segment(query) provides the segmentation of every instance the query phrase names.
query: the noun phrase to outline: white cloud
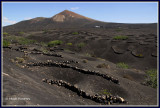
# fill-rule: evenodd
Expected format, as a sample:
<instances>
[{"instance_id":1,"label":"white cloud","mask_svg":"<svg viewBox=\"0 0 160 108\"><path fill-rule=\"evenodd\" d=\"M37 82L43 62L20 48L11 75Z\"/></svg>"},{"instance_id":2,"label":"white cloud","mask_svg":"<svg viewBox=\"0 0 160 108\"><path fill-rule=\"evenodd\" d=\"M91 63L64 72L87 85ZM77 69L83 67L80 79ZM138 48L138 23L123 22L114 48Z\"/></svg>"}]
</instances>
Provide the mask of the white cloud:
<instances>
[{"instance_id":1,"label":"white cloud","mask_svg":"<svg viewBox=\"0 0 160 108\"><path fill-rule=\"evenodd\" d=\"M33 19L31 17L28 17L24 18L24 20L28 20Z\"/></svg>"},{"instance_id":2,"label":"white cloud","mask_svg":"<svg viewBox=\"0 0 160 108\"><path fill-rule=\"evenodd\" d=\"M8 17L3 17L3 23L14 24L16 23L16 21L12 21L7 18Z\"/></svg>"},{"instance_id":3,"label":"white cloud","mask_svg":"<svg viewBox=\"0 0 160 108\"><path fill-rule=\"evenodd\" d=\"M76 10L80 8L78 7L74 7L70 8L72 10Z\"/></svg>"}]
</instances>

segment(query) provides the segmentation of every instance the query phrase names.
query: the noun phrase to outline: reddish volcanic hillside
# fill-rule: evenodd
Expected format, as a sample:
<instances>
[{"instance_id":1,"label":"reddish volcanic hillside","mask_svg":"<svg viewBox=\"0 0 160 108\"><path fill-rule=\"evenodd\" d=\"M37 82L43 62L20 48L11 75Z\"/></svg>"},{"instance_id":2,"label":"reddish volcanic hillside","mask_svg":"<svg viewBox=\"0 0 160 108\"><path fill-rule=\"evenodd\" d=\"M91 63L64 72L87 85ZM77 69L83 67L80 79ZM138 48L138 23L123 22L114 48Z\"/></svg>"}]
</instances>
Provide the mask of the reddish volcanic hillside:
<instances>
[{"instance_id":1,"label":"reddish volcanic hillside","mask_svg":"<svg viewBox=\"0 0 160 108\"><path fill-rule=\"evenodd\" d=\"M7 26L3 28L5 30L3 31L9 32L26 31L34 31L50 29L63 28L77 28L81 27L81 28L91 24L91 26L92 28L94 24L92 24L96 22L101 23L100 21L97 21L75 13L67 10L62 11L64 12L59 13L54 16L50 18L39 17L31 19L32 20L28 20L22 21L13 25Z\"/></svg>"},{"instance_id":2,"label":"reddish volcanic hillside","mask_svg":"<svg viewBox=\"0 0 160 108\"><path fill-rule=\"evenodd\" d=\"M77 19L83 19L84 20L85 19L89 21L95 21L93 19L89 18L86 17L75 13L67 10L64 10L64 11L52 17L53 21L59 22L70 21Z\"/></svg>"}]
</instances>

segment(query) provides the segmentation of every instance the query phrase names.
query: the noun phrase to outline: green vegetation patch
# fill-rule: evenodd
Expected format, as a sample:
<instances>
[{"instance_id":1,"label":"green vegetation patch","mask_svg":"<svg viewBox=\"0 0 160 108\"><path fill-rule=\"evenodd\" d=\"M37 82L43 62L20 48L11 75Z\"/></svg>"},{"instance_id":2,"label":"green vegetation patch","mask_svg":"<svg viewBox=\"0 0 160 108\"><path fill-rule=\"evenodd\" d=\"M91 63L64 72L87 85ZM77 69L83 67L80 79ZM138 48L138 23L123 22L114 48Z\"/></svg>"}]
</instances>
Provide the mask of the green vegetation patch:
<instances>
[{"instance_id":1,"label":"green vegetation patch","mask_svg":"<svg viewBox=\"0 0 160 108\"><path fill-rule=\"evenodd\" d=\"M68 43L65 45L72 46L72 43Z\"/></svg>"},{"instance_id":2,"label":"green vegetation patch","mask_svg":"<svg viewBox=\"0 0 160 108\"><path fill-rule=\"evenodd\" d=\"M40 45L44 47L48 46L47 43L43 42L40 42Z\"/></svg>"},{"instance_id":3,"label":"green vegetation patch","mask_svg":"<svg viewBox=\"0 0 160 108\"><path fill-rule=\"evenodd\" d=\"M137 57L144 57L143 54L136 54Z\"/></svg>"},{"instance_id":4,"label":"green vegetation patch","mask_svg":"<svg viewBox=\"0 0 160 108\"><path fill-rule=\"evenodd\" d=\"M9 34L7 32L3 32L4 37L5 36Z\"/></svg>"},{"instance_id":5,"label":"green vegetation patch","mask_svg":"<svg viewBox=\"0 0 160 108\"><path fill-rule=\"evenodd\" d=\"M22 45L24 45L36 43L36 41L34 40L28 39L23 37L17 36L8 36L3 38L11 43L18 43Z\"/></svg>"},{"instance_id":6,"label":"green vegetation patch","mask_svg":"<svg viewBox=\"0 0 160 108\"><path fill-rule=\"evenodd\" d=\"M48 53L49 51L49 49L48 51L46 47L42 47L41 46L40 51L44 53Z\"/></svg>"},{"instance_id":7,"label":"green vegetation patch","mask_svg":"<svg viewBox=\"0 0 160 108\"><path fill-rule=\"evenodd\" d=\"M118 63L115 65L119 68L128 69L130 67L128 65L122 62Z\"/></svg>"},{"instance_id":8,"label":"green vegetation patch","mask_svg":"<svg viewBox=\"0 0 160 108\"><path fill-rule=\"evenodd\" d=\"M147 80L147 84L154 88L157 88L157 70L155 69L151 69L146 72L148 79Z\"/></svg>"},{"instance_id":9,"label":"green vegetation patch","mask_svg":"<svg viewBox=\"0 0 160 108\"><path fill-rule=\"evenodd\" d=\"M107 68L111 67L107 64L103 63L96 66L98 68Z\"/></svg>"},{"instance_id":10,"label":"green vegetation patch","mask_svg":"<svg viewBox=\"0 0 160 108\"><path fill-rule=\"evenodd\" d=\"M133 81L135 79L133 77L128 74L124 74L123 77L124 78L128 79Z\"/></svg>"},{"instance_id":11,"label":"green vegetation patch","mask_svg":"<svg viewBox=\"0 0 160 108\"><path fill-rule=\"evenodd\" d=\"M15 61L19 63L23 63L25 61L24 58L16 57Z\"/></svg>"},{"instance_id":12,"label":"green vegetation patch","mask_svg":"<svg viewBox=\"0 0 160 108\"><path fill-rule=\"evenodd\" d=\"M120 32L121 31L123 30L119 28L118 28L114 31Z\"/></svg>"},{"instance_id":13,"label":"green vegetation patch","mask_svg":"<svg viewBox=\"0 0 160 108\"><path fill-rule=\"evenodd\" d=\"M96 58L102 61L107 61L105 59L98 57Z\"/></svg>"},{"instance_id":14,"label":"green vegetation patch","mask_svg":"<svg viewBox=\"0 0 160 108\"><path fill-rule=\"evenodd\" d=\"M23 45L32 44L36 42L37 41L29 39L23 38L19 38L18 41L18 43Z\"/></svg>"},{"instance_id":15,"label":"green vegetation patch","mask_svg":"<svg viewBox=\"0 0 160 108\"><path fill-rule=\"evenodd\" d=\"M89 60L85 59L81 61L84 63L87 63L88 61Z\"/></svg>"},{"instance_id":16,"label":"green vegetation patch","mask_svg":"<svg viewBox=\"0 0 160 108\"><path fill-rule=\"evenodd\" d=\"M43 34L49 34L53 32L50 30L43 30Z\"/></svg>"},{"instance_id":17,"label":"green vegetation patch","mask_svg":"<svg viewBox=\"0 0 160 108\"><path fill-rule=\"evenodd\" d=\"M106 89L105 89L101 91L100 94L105 95L111 95L111 93Z\"/></svg>"},{"instance_id":18,"label":"green vegetation patch","mask_svg":"<svg viewBox=\"0 0 160 108\"><path fill-rule=\"evenodd\" d=\"M76 45L78 46L76 47L80 48L84 47L86 44L82 42Z\"/></svg>"},{"instance_id":19,"label":"green vegetation patch","mask_svg":"<svg viewBox=\"0 0 160 108\"><path fill-rule=\"evenodd\" d=\"M124 40L128 39L128 36L124 36L121 35L113 37L113 39L120 40Z\"/></svg>"},{"instance_id":20,"label":"green vegetation patch","mask_svg":"<svg viewBox=\"0 0 160 108\"><path fill-rule=\"evenodd\" d=\"M10 42L6 40L3 40L3 47L8 47L10 44Z\"/></svg>"},{"instance_id":21,"label":"green vegetation patch","mask_svg":"<svg viewBox=\"0 0 160 108\"><path fill-rule=\"evenodd\" d=\"M44 35L45 34L49 32L48 30L43 30Z\"/></svg>"},{"instance_id":22,"label":"green vegetation patch","mask_svg":"<svg viewBox=\"0 0 160 108\"><path fill-rule=\"evenodd\" d=\"M21 31L22 32L17 33L20 35L23 35L25 33Z\"/></svg>"},{"instance_id":23,"label":"green vegetation patch","mask_svg":"<svg viewBox=\"0 0 160 108\"><path fill-rule=\"evenodd\" d=\"M78 35L80 33L76 32L71 33L74 35Z\"/></svg>"},{"instance_id":24,"label":"green vegetation patch","mask_svg":"<svg viewBox=\"0 0 160 108\"><path fill-rule=\"evenodd\" d=\"M48 43L48 47L52 47L57 45L61 45L63 42L59 40L53 40L55 41L51 41Z\"/></svg>"},{"instance_id":25,"label":"green vegetation patch","mask_svg":"<svg viewBox=\"0 0 160 108\"><path fill-rule=\"evenodd\" d=\"M90 57L92 57L92 55L88 53L86 53L85 56Z\"/></svg>"}]
</instances>

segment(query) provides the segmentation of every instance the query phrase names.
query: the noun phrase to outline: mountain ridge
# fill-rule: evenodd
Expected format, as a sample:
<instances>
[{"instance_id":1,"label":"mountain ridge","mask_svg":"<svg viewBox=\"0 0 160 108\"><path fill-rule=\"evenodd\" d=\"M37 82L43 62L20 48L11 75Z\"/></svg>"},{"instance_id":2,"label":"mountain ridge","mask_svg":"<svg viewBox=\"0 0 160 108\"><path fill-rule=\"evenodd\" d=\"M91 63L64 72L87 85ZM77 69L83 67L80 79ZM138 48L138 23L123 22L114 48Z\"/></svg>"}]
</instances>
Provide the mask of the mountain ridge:
<instances>
[{"instance_id":1,"label":"mountain ridge","mask_svg":"<svg viewBox=\"0 0 160 108\"><path fill-rule=\"evenodd\" d=\"M112 28L112 27L116 28L124 26L125 27L133 26L134 27L136 25L132 24L114 23L104 22L92 19L76 13L68 10L65 10L49 18L42 17L38 17L28 20L24 20L15 24L3 27L3 30L6 32L11 32L28 31L35 31L48 30L52 29L67 28L93 28L97 26L101 27L102 28ZM149 25L143 24L141 25L145 27Z\"/></svg>"}]
</instances>

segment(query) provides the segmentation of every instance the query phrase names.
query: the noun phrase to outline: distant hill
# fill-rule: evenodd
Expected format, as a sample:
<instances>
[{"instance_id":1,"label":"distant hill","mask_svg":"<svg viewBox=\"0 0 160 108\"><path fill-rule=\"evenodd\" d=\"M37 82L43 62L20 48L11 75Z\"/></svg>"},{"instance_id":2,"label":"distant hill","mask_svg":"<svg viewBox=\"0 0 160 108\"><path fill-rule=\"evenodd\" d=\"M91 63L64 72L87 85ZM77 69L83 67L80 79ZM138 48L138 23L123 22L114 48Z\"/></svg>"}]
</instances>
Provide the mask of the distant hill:
<instances>
[{"instance_id":1,"label":"distant hill","mask_svg":"<svg viewBox=\"0 0 160 108\"><path fill-rule=\"evenodd\" d=\"M124 26L122 27L137 28L137 24L129 24L113 23L109 23L95 20L78 14L71 11L65 10L64 11L57 14L50 18L40 17L34 18L29 20L25 20L12 25L7 26L3 27L3 30L6 32L10 32L27 31L32 31L47 30L61 28L91 28L95 27L104 28L119 27ZM156 24L138 24L138 27L147 27L151 25L156 28Z\"/></svg>"}]
</instances>

